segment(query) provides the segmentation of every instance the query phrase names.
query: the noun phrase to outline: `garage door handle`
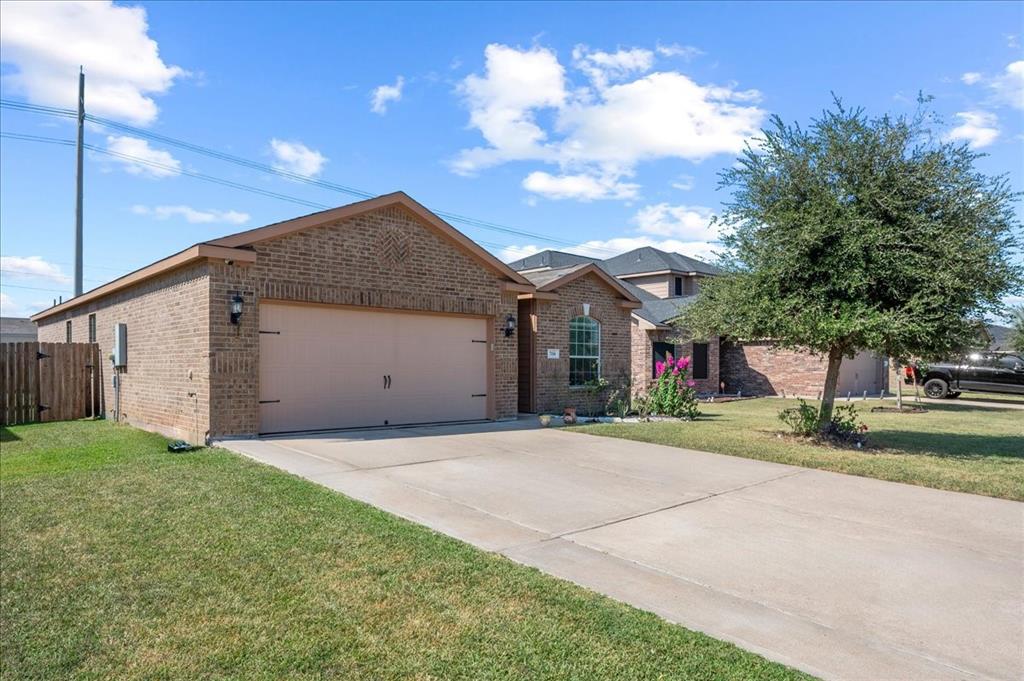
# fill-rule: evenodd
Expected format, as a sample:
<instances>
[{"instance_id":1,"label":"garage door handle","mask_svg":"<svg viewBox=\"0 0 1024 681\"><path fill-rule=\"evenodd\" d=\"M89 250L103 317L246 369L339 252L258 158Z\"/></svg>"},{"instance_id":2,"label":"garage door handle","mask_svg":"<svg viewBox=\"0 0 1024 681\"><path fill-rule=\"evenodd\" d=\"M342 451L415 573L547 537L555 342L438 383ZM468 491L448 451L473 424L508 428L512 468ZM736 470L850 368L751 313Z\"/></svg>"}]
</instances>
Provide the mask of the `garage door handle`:
<instances>
[{"instance_id":1,"label":"garage door handle","mask_svg":"<svg viewBox=\"0 0 1024 681\"><path fill-rule=\"evenodd\" d=\"M384 382L384 389L390 389L391 385L391 376L389 375L385 375L383 376Z\"/></svg>"}]
</instances>

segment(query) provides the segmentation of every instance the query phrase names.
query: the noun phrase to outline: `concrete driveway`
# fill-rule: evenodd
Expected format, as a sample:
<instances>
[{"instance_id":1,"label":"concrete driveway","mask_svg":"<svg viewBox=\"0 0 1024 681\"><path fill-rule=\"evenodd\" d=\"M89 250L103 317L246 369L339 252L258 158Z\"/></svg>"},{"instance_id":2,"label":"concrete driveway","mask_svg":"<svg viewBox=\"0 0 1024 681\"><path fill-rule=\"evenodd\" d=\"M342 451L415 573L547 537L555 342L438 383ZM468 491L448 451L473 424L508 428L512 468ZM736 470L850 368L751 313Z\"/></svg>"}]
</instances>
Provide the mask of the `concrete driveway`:
<instances>
[{"instance_id":1,"label":"concrete driveway","mask_svg":"<svg viewBox=\"0 0 1024 681\"><path fill-rule=\"evenodd\" d=\"M226 447L470 543L585 586L687 626L822 677L853 679L1024 679L1024 504L668 447L533 427L533 420L510 423L436 427L220 442Z\"/></svg>"}]
</instances>

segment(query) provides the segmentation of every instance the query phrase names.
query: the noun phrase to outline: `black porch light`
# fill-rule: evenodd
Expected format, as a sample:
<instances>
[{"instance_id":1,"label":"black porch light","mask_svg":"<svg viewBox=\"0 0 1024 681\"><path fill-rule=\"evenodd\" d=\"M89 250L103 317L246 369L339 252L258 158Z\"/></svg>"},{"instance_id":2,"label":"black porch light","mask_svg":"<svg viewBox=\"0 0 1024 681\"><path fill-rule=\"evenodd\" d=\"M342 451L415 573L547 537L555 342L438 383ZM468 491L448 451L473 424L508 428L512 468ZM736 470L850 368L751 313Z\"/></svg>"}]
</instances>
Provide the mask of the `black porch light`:
<instances>
[{"instance_id":1,"label":"black porch light","mask_svg":"<svg viewBox=\"0 0 1024 681\"><path fill-rule=\"evenodd\" d=\"M514 316L510 314L506 319L505 324L504 335L508 337L512 336L515 331L516 325L516 320Z\"/></svg>"},{"instance_id":2,"label":"black porch light","mask_svg":"<svg viewBox=\"0 0 1024 681\"><path fill-rule=\"evenodd\" d=\"M239 324L240 317L242 316L243 310L244 300L240 294L237 293L232 296L230 307L230 320L232 324Z\"/></svg>"}]
</instances>

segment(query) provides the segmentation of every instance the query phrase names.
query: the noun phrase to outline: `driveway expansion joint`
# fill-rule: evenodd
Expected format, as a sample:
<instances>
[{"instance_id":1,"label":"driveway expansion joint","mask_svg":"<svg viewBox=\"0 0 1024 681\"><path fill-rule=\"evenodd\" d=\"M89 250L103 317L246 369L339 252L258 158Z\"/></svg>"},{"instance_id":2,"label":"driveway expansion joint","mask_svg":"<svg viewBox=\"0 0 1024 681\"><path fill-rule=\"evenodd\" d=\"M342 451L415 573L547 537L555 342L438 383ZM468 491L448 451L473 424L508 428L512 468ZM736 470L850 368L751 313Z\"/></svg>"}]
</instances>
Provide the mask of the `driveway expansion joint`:
<instances>
[{"instance_id":1,"label":"driveway expansion joint","mask_svg":"<svg viewBox=\"0 0 1024 681\"><path fill-rule=\"evenodd\" d=\"M731 488L718 492L711 492L693 499L688 499L681 502L668 505L647 511L640 512L635 514L586 527L571 530L555 535L551 538L561 538L607 527L621 523L696 503L791 477L808 473L808 470L797 470L767 479Z\"/></svg>"}]
</instances>

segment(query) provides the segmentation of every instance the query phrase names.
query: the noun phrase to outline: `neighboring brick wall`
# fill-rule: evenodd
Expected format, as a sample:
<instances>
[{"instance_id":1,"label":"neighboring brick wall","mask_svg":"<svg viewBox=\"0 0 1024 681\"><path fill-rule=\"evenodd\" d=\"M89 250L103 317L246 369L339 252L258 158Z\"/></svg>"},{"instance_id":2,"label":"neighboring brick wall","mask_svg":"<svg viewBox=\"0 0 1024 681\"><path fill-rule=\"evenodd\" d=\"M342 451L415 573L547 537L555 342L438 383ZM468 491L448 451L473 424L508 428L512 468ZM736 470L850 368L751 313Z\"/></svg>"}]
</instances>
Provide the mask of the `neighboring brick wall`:
<instances>
[{"instance_id":1,"label":"neighboring brick wall","mask_svg":"<svg viewBox=\"0 0 1024 681\"><path fill-rule=\"evenodd\" d=\"M827 367L827 358L804 352L780 349L769 342L754 342L736 343L722 341L721 346L721 365L722 379L726 385L726 392L733 393L740 391L748 395L776 395L797 396L817 399L823 389ZM836 393L842 396L846 393L861 394L866 390L870 394L876 394L887 386L883 360L863 351L853 358L843 358Z\"/></svg>"},{"instance_id":2,"label":"neighboring brick wall","mask_svg":"<svg viewBox=\"0 0 1024 681\"><path fill-rule=\"evenodd\" d=\"M644 390L652 381L653 343L658 342L674 343L676 357L692 356L692 342L679 343L676 330L643 330L637 321L633 319L631 325L631 350L632 384L634 393ZM708 379L695 380L695 391L702 393L718 393L720 376L719 345L718 337L708 340Z\"/></svg>"},{"instance_id":3,"label":"neighboring brick wall","mask_svg":"<svg viewBox=\"0 0 1024 681\"><path fill-rule=\"evenodd\" d=\"M556 290L560 299L553 301L539 301L537 305L538 327L535 342L535 358L536 366L535 407L539 412L560 414L566 406L576 406L580 414L603 412L608 395L612 390L624 388L628 383L630 375L630 311L618 305L622 298L596 275L589 274L572 281ZM583 390L569 387L569 323L572 318L583 314L583 303L590 304L590 316L601 323L601 374L611 385L603 394L593 395ZM559 349L560 357L557 361L547 359L548 348Z\"/></svg>"},{"instance_id":4,"label":"neighboring brick wall","mask_svg":"<svg viewBox=\"0 0 1024 681\"><path fill-rule=\"evenodd\" d=\"M108 417L112 418L115 402L110 359L115 323L127 323L128 360L127 369L121 372L121 418L130 424L196 443L203 443L209 427L209 336L207 328L209 301L209 281L206 263L198 263L159 276L106 297L41 321L39 325L39 341L66 342L66 320L72 320L73 342L88 342L88 315L96 314L96 339L100 350L104 406Z\"/></svg>"},{"instance_id":5,"label":"neighboring brick wall","mask_svg":"<svg viewBox=\"0 0 1024 681\"><path fill-rule=\"evenodd\" d=\"M258 433L259 301L272 299L407 310L483 315L491 317L494 331L495 409L497 418L515 417L517 410L517 337L503 335L506 316L518 314L516 293L500 293L502 277L427 226L402 207L394 206L254 245L258 262L244 266L215 265L211 271L212 302L210 311L214 414L210 432L218 436ZM228 324L228 305L233 292L242 292L247 310L239 327Z\"/></svg>"}]
</instances>

